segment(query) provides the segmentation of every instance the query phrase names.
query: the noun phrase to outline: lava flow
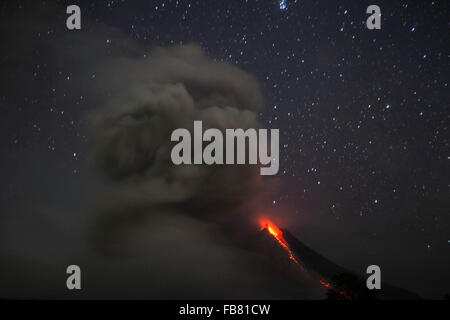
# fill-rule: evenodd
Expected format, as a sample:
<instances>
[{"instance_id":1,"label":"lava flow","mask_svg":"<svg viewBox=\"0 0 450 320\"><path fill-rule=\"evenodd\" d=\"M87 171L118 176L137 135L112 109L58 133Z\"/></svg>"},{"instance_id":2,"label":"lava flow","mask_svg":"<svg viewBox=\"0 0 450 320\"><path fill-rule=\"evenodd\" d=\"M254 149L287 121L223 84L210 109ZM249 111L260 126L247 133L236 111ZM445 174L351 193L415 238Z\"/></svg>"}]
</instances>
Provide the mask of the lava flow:
<instances>
[{"instance_id":1,"label":"lava flow","mask_svg":"<svg viewBox=\"0 0 450 320\"><path fill-rule=\"evenodd\" d=\"M289 258L295 262L296 264L300 265L299 263L294 256L287 243L283 236L282 232L274 223L267 219L262 218L261 220L260 218L260 224L261 230L265 229L269 230L268 231L279 243L288 253L289 254Z\"/></svg>"},{"instance_id":2,"label":"lava flow","mask_svg":"<svg viewBox=\"0 0 450 320\"><path fill-rule=\"evenodd\" d=\"M289 258L293 261L300 267L302 271L307 272L306 268L301 264L297 261L288 245L287 241L284 239L282 231L271 221L262 217L259 221L261 230L267 229L270 235L272 235L278 242L289 254ZM329 289L334 287L329 283L325 282L324 280L319 280L320 284ZM352 298L343 291L341 289L338 294L342 295L345 299L350 299Z\"/></svg>"},{"instance_id":3,"label":"lava flow","mask_svg":"<svg viewBox=\"0 0 450 320\"><path fill-rule=\"evenodd\" d=\"M320 284L321 284L327 288L331 288L331 284L324 281L325 280L320 280Z\"/></svg>"}]
</instances>

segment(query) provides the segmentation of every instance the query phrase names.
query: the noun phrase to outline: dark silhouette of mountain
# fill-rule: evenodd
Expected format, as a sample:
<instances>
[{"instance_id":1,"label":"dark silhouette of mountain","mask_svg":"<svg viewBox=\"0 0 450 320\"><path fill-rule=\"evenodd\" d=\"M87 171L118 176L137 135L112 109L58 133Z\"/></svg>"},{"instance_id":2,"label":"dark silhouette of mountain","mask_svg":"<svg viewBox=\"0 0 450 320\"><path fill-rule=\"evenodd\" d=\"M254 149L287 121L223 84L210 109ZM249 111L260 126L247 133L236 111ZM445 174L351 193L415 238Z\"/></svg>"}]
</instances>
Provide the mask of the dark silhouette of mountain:
<instances>
[{"instance_id":1,"label":"dark silhouette of mountain","mask_svg":"<svg viewBox=\"0 0 450 320\"><path fill-rule=\"evenodd\" d=\"M345 295L338 293L341 291L345 292L351 299L358 300L383 299L396 300L413 299L413 300L422 299L417 295L407 290L390 285L382 281L380 290L369 290L366 286L366 277L358 275L353 272L346 269L329 260L304 244L296 238L286 229L282 229L283 236L292 252L300 261L306 269L323 279L325 283L330 285L327 295L329 299L346 299ZM267 230L262 230L267 233Z\"/></svg>"}]
</instances>

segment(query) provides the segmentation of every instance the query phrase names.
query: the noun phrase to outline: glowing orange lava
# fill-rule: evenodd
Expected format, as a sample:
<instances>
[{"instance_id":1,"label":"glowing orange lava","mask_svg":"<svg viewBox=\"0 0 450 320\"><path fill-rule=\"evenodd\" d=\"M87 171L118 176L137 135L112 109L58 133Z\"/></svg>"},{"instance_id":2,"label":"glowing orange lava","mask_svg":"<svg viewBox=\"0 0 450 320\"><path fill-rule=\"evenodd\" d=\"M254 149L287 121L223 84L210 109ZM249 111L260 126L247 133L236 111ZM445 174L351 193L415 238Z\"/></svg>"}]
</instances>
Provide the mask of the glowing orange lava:
<instances>
[{"instance_id":1,"label":"glowing orange lava","mask_svg":"<svg viewBox=\"0 0 450 320\"><path fill-rule=\"evenodd\" d=\"M321 284L327 288L332 288L332 285L331 284L324 281L325 280L320 280L320 284ZM343 290L340 290L339 293L341 295L346 299L349 300L351 300L351 297L344 292Z\"/></svg>"},{"instance_id":2,"label":"glowing orange lava","mask_svg":"<svg viewBox=\"0 0 450 320\"><path fill-rule=\"evenodd\" d=\"M324 286L328 288L332 287L331 286L331 284L324 281L325 280L320 280L320 283Z\"/></svg>"},{"instance_id":3,"label":"glowing orange lava","mask_svg":"<svg viewBox=\"0 0 450 320\"><path fill-rule=\"evenodd\" d=\"M289 254L289 258L293 261L300 267L302 271L307 272L306 268L301 264L297 261L288 245L287 241L284 239L283 234L279 227L269 220L265 218L261 218L259 221L260 226L260 230L268 229L267 230ZM327 288L333 288L332 284L321 279L319 283ZM343 291L341 289L338 293L346 299L350 300L352 298Z\"/></svg>"},{"instance_id":4,"label":"glowing orange lava","mask_svg":"<svg viewBox=\"0 0 450 320\"><path fill-rule=\"evenodd\" d=\"M267 219L263 218L261 218L259 222L260 224L261 230L265 229L269 230L268 231L279 243L288 253L289 254L289 258L299 265L299 263L294 256L287 243L283 236L282 231L271 221Z\"/></svg>"}]
</instances>

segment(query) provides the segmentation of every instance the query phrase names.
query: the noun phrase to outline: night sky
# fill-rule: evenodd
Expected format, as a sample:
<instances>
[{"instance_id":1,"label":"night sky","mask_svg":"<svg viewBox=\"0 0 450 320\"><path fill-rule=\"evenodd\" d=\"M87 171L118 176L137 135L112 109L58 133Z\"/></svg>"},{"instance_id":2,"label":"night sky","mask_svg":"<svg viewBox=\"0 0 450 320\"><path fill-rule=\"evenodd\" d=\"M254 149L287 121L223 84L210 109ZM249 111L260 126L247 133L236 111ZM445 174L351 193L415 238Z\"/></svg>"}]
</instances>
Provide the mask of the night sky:
<instances>
[{"instance_id":1,"label":"night sky","mask_svg":"<svg viewBox=\"0 0 450 320\"><path fill-rule=\"evenodd\" d=\"M198 43L213 60L230 62L255 76L261 84L266 102L258 115L264 127L280 129L280 186L267 200L269 212L286 215L285 226L300 239L325 256L361 274L369 264L379 264L385 281L411 290L424 297L441 298L450 291L449 142L449 6L447 1L266 1L262 0L194 1L173 1L46 1L5 1L0 8L2 41L0 91L1 200L0 207L3 229L13 225L45 237L46 214L32 219L35 208L70 208L69 213L88 207L85 184L91 174L85 163L84 145L88 140L83 129L85 114L98 106L98 98L87 88L102 80L97 77L98 66L80 62L76 56L86 55L78 41L86 33L102 34L102 42L95 45L105 54L126 52L145 60L152 47ZM70 4L79 4L82 14L82 30L67 31L65 7ZM381 7L381 30L368 30L366 9L371 3ZM3 235L3 253L11 242ZM116 33L120 33L125 42L116 43Z\"/></svg>"}]
</instances>

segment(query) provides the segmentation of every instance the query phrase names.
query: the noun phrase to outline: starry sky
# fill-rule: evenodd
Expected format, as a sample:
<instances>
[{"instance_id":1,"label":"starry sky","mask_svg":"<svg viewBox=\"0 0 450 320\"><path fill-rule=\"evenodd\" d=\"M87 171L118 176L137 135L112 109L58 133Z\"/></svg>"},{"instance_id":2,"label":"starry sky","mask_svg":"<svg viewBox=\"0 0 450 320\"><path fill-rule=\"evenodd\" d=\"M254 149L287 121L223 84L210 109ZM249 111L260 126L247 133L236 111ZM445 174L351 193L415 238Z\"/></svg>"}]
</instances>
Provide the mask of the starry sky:
<instances>
[{"instance_id":1,"label":"starry sky","mask_svg":"<svg viewBox=\"0 0 450 320\"><path fill-rule=\"evenodd\" d=\"M124 43L115 43L112 29L147 48L197 42L212 59L230 62L255 76L263 88L265 104L258 117L266 128L280 128L280 187L271 195L269 212L289 212L289 229L303 241L329 258L360 273L370 264L379 264L387 281L414 291L423 296L440 298L450 290L450 280L449 153L449 7L447 1L378 1L381 11L381 30L368 30L366 9L373 1L230 0L226 1L116 1L10 1L0 5L2 41L0 90L1 206L2 220L9 225L28 219L34 207L56 208L63 205L70 208L83 208L85 196L81 190L89 173L84 164L85 157L83 146L87 139L83 130L85 113L95 108L97 101L87 88L97 81L95 64L90 66L82 80L77 63L68 63L51 51L56 47L75 56L81 48L57 35L73 32L79 37L95 28L105 28L104 38L98 46L105 52L133 50ZM80 5L82 16L82 30L68 31L65 27L65 7L72 3ZM136 55L146 58L149 51L137 51Z\"/></svg>"}]
</instances>

